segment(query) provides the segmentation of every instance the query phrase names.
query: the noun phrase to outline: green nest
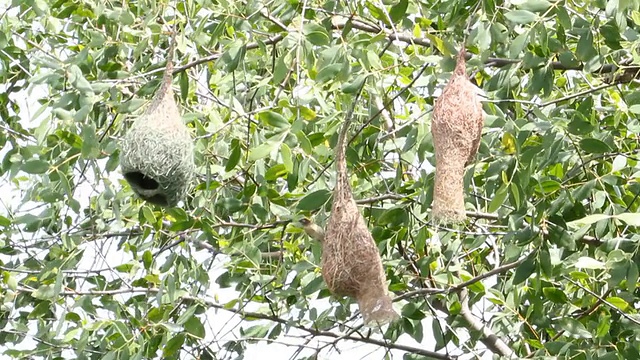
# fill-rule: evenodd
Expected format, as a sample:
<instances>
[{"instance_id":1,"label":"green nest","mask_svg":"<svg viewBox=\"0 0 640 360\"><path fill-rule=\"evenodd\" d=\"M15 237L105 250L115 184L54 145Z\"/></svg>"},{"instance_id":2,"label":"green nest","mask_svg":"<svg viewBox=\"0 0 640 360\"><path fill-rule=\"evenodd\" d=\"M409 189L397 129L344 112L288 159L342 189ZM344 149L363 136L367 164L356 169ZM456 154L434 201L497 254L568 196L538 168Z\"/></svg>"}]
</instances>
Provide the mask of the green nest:
<instances>
[{"instance_id":1,"label":"green nest","mask_svg":"<svg viewBox=\"0 0 640 360\"><path fill-rule=\"evenodd\" d=\"M181 121L179 117L171 116L175 114L152 111L134 122L133 126L126 135L121 145L121 154L120 159L123 175L135 193L145 201L164 207L171 207L176 205L186 194L195 173L195 166L193 157L194 145L188 129Z\"/></svg>"}]
</instances>

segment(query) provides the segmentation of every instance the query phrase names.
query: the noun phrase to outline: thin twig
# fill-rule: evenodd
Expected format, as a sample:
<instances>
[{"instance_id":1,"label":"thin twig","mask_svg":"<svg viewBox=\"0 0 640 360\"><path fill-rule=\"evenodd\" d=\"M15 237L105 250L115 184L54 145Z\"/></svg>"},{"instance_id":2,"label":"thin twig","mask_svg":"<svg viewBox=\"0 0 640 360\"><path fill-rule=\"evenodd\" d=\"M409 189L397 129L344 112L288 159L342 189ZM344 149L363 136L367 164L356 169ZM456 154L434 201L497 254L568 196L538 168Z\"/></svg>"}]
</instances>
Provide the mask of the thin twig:
<instances>
[{"instance_id":1,"label":"thin twig","mask_svg":"<svg viewBox=\"0 0 640 360\"><path fill-rule=\"evenodd\" d=\"M396 297L393 301L395 302L406 299L421 295L432 294L449 294L454 292L458 292L464 289L468 286L491 276L503 273L516 267L523 263L527 259L528 255L518 260L501 266L456 285L446 289L430 288L424 288L408 292Z\"/></svg>"},{"instance_id":2,"label":"thin twig","mask_svg":"<svg viewBox=\"0 0 640 360\"><path fill-rule=\"evenodd\" d=\"M609 307L613 310L618 313L623 317L632 322L640 326L640 320L633 317L621 310L617 307L593 291L584 286L578 282L577 282L565 275L564 278L576 286L580 288L584 291L595 297L598 300Z\"/></svg>"}]
</instances>

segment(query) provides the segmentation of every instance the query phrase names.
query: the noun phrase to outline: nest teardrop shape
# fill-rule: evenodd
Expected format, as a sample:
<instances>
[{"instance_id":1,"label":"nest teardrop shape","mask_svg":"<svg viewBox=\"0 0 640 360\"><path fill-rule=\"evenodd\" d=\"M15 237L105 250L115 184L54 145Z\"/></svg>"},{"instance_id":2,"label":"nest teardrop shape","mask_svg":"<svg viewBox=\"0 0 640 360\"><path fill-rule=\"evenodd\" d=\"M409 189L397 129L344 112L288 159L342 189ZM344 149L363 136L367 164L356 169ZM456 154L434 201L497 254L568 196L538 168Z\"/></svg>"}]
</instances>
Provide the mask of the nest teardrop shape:
<instances>
[{"instance_id":1,"label":"nest teardrop shape","mask_svg":"<svg viewBox=\"0 0 640 360\"><path fill-rule=\"evenodd\" d=\"M479 148L484 118L482 106L477 94L478 90L469 80L466 74L465 50L463 48L458 55L455 69L448 83L434 105L431 128L436 158L436 169L433 202L433 218L439 223L455 223L462 222L466 219L465 209L463 181L465 166L472 162Z\"/></svg>"},{"instance_id":2,"label":"nest teardrop shape","mask_svg":"<svg viewBox=\"0 0 640 360\"><path fill-rule=\"evenodd\" d=\"M171 85L173 67L172 58L175 39L175 34L170 47L169 57L161 85L152 102L143 115L134 121L133 125L124 138L121 144L120 164L124 176L134 192L145 201L164 207L175 206L186 194L195 173L195 167L193 155L194 146L190 131L182 121L178 106L175 101Z\"/></svg>"}]
</instances>

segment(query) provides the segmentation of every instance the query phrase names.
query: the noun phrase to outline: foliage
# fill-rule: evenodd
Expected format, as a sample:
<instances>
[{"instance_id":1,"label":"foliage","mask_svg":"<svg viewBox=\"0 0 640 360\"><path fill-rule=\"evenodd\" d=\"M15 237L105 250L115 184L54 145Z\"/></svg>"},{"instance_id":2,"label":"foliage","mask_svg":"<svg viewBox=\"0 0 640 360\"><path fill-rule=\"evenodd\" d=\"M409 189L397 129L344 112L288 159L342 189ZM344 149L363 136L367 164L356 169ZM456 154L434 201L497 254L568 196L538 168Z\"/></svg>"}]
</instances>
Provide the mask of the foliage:
<instances>
[{"instance_id":1,"label":"foliage","mask_svg":"<svg viewBox=\"0 0 640 360\"><path fill-rule=\"evenodd\" d=\"M272 1L181 0L177 1L17 0L0 2L0 154L2 175L0 329L3 357L21 358L137 359L148 358L242 358L262 339L294 347L286 357L338 357L335 347L344 350L357 342L395 358L469 358L490 352L521 357L639 359L638 272L640 94L637 90L639 1L494 0ZM356 198L378 245L402 320L367 335L352 300L330 298L319 272L320 245L306 238L294 222L305 214L324 226L335 176L332 163L337 128L352 107L358 123L347 154ZM180 207L163 210L136 199L119 172L119 142L159 85L171 29L179 29L174 86L195 141L199 178L188 200ZM453 69L454 55L466 40L471 77L484 92L487 117L477 161L466 171L467 207L471 221L462 228L436 228L429 223L434 157L429 127L433 103Z\"/></svg>"}]
</instances>

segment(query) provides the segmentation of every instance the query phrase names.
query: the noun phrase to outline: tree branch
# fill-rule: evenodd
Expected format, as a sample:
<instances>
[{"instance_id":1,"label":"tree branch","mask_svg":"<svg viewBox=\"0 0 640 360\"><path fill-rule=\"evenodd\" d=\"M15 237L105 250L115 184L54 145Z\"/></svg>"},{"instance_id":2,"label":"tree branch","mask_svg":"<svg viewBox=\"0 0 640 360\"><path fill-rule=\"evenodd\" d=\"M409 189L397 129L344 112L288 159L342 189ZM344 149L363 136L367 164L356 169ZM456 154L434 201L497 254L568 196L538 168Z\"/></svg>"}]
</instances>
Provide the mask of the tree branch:
<instances>
[{"instance_id":1,"label":"tree branch","mask_svg":"<svg viewBox=\"0 0 640 360\"><path fill-rule=\"evenodd\" d=\"M310 328L295 324L287 320L274 316L261 313L244 311L226 307L211 300L186 295L179 297L180 301L202 303L209 307L221 310L228 311L240 316L245 320L251 320L260 319L282 324L288 327L292 327L310 334L314 336L323 336L341 340L348 340L375 345L386 348L399 350L435 359L448 360L455 360L457 357L447 355L411 346L386 342L381 340L373 339L366 337L361 337L350 335L343 335L328 331ZM149 294L156 295L161 291L157 288L125 288L121 289L109 290L71 291L67 290L59 292L59 296L67 297L76 296L107 296L132 294ZM17 287L17 291L30 294L36 291L34 289L23 287Z\"/></svg>"},{"instance_id":2,"label":"tree branch","mask_svg":"<svg viewBox=\"0 0 640 360\"><path fill-rule=\"evenodd\" d=\"M584 286L578 282L577 282L565 275L564 277L565 279L589 294L594 297L601 302L606 305L614 311L618 313L623 317L628 320L640 326L640 321L621 310L616 306L608 301L598 294Z\"/></svg>"},{"instance_id":3,"label":"tree branch","mask_svg":"<svg viewBox=\"0 0 640 360\"><path fill-rule=\"evenodd\" d=\"M416 37L409 35L398 33L392 30L369 24L356 19L351 19L351 26L356 29L369 33L374 34L384 33L389 40L403 42L409 44L413 44L425 47L433 47L431 40L427 38ZM269 38L262 42L251 42L246 45L246 50L251 50L259 48L261 44L272 45L277 43L284 39L286 33L295 30L287 29L278 19L262 14L269 20L277 24L282 29L285 34L279 34ZM173 75L202 64L217 60L223 55L222 51L196 60L190 63L174 68ZM500 68L506 66L520 63L522 59L514 59L490 57L483 62L484 66ZM621 77L614 79L614 83L629 82L634 79L638 74L638 66L629 66L632 72L625 70L625 74ZM581 64L574 66L565 66L559 61L553 61L548 64L554 70L564 71L571 70L583 70L585 65ZM615 64L605 64L593 72L595 74L604 74L616 72L620 67ZM339 16L345 19L337 19L338 16L334 16L331 26L333 30L343 30L347 22L348 18L344 16ZM469 60L474 56L470 53L466 53L466 59ZM163 69L156 69L157 72L163 71ZM634 75L629 77L628 73Z\"/></svg>"},{"instance_id":4,"label":"tree branch","mask_svg":"<svg viewBox=\"0 0 640 360\"><path fill-rule=\"evenodd\" d=\"M431 40L427 38L415 37L410 35L402 34L393 31L393 30L365 23L356 19L351 19L351 27L365 32L377 34L384 32L389 40L403 42L409 44L419 45L425 47L433 47ZM523 60L517 59L512 59L489 57L484 63L485 66L498 68L519 63ZM565 66L559 61L554 61L549 63L552 69L561 71L574 70L583 70L585 65L581 64L574 66ZM345 27L347 20L345 16L337 15L334 19L333 24L333 28L337 30L341 30ZM605 64L593 73L603 74L618 71L618 66L614 64ZM465 55L466 60L470 60L473 56L470 52ZM344 20L336 19L337 16L344 18Z\"/></svg>"},{"instance_id":5,"label":"tree branch","mask_svg":"<svg viewBox=\"0 0 640 360\"><path fill-rule=\"evenodd\" d=\"M190 63L174 68L173 75L187 70L196 66L216 60L224 54L221 52L219 53L214 53L210 55L196 60ZM245 46L246 50L252 50L260 47L260 44L271 45L275 44L284 39L284 35L278 34L262 42L255 42L249 43ZM158 69L161 71L163 69Z\"/></svg>"},{"instance_id":6,"label":"tree branch","mask_svg":"<svg viewBox=\"0 0 640 360\"><path fill-rule=\"evenodd\" d=\"M473 315L469 307L469 294L468 289L465 288L460 291L460 300L461 306L460 313L470 326L474 330L482 333L483 335L479 340L491 351L495 354L498 354L504 357L511 358L515 355L512 349L488 327L479 319Z\"/></svg>"},{"instance_id":7,"label":"tree branch","mask_svg":"<svg viewBox=\"0 0 640 360\"><path fill-rule=\"evenodd\" d=\"M425 288L413 291L407 292L393 299L394 302L420 295L433 294L448 294L461 291L470 285L494 275L500 274L516 267L523 263L527 259L528 255L518 260L495 268L489 271L454 286L452 286L446 289L430 288Z\"/></svg>"}]
</instances>

